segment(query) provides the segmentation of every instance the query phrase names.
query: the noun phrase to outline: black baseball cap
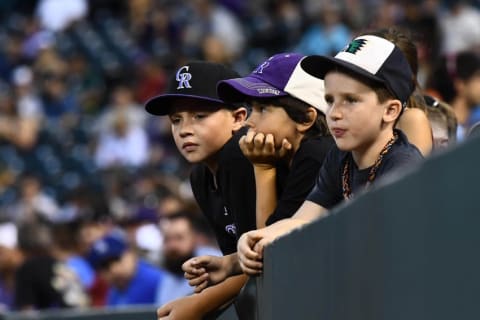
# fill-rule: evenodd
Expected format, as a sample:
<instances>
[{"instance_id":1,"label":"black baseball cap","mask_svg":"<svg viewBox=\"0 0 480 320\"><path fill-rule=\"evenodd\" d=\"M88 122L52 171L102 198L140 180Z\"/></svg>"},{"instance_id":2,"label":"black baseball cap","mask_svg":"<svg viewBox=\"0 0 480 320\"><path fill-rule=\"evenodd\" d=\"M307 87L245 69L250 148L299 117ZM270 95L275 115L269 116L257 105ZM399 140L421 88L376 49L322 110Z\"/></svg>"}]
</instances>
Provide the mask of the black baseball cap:
<instances>
[{"instance_id":1,"label":"black baseball cap","mask_svg":"<svg viewBox=\"0 0 480 320\"><path fill-rule=\"evenodd\" d=\"M216 104L228 106L225 102L220 99L217 94L217 84L219 81L239 77L238 73L221 64L203 61L192 61L180 67L170 76L167 91L163 94L154 97L148 100L145 105L146 112L156 115L168 115L174 101L180 98L186 98L205 102L211 104Z\"/></svg>"},{"instance_id":2,"label":"black baseball cap","mask_svg":"<svg viewBox=\"0 0 480 320\"><path fill-rule=\"evenodd\" d=\"M345 70L362 77L384 85L395 97L401 101L404 106L415 88L414 77L409 64L402 51L393 43L384 38L372 35L362 35L353 40L341 51L335 57L321 56L315 55L307 57L301 61L301 67L308 73L323 80L327 73L334 69Z\"/></svg>"}]
</instances>

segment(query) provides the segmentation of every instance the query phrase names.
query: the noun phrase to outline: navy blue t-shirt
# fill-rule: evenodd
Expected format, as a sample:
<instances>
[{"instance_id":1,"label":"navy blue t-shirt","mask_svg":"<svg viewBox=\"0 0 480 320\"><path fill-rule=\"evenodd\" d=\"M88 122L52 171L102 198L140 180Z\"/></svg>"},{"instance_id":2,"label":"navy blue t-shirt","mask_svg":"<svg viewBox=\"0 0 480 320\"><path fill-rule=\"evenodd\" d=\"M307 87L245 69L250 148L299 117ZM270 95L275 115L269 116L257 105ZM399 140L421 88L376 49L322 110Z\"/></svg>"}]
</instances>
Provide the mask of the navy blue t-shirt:
<instances>
[{"instance_id":1,"label":"navy blue t-shirt","mask_svg":"<svg viewBox=\"0 0 480 320\"><path fill-rule=\"evenodd\" d=\"M330 209L339 203L344 199L342 185L342 172L346 160L350 158L352 168L350 171L352 194L355 194L363 188L367 182L371 167L359 170L352 158L351 152L340 151L336 146L331 149L324 162L321 168L314 187L307 199L327 209ZM380 177L388 173L401 167L410 165L423 159L423 157L420 152L414 145L410 144L402 131L396 130L398 134L398 138L389 151L384 157L377 171L375 180L371 183L373 184L378 181Z\"/></svg>"}]
</instances>

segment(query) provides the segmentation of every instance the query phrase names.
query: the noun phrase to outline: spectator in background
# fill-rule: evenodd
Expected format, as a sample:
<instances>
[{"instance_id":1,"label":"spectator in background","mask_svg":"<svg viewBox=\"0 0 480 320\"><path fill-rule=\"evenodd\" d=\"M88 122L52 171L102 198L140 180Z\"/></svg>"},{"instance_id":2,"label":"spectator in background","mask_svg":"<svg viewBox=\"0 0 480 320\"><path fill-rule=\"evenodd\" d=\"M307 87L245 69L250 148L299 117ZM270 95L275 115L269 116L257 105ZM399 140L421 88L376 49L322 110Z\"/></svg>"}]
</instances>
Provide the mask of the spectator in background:
<instances>
[{"instance_id":1,"label":"spectator in background","mask_svg":"<svg viewBox=\"0 0 480 320\"><path fill-rule=\"evenodd\" d=\"M14 305L13 303L14 296L15 274L17 269L23 261L23 256L17 246L17 228L15 224L8 222L0 224L0 314L6 311L13 310Z\"/></svg>"},{"instance_id":2,"label":"spectator in background","mask_svg":"<svg viewBox=\"0 0 480 320\"><path fill-rule=\"evenodd\" d=\"M348 27L342 20L340 8L335 4L328 2L318 13L317 21L310 25L309 27L303 35L295 49L296 51L305 55L332 55L341 50L350 39L351 35Z\"/></svg>"},{"instance_id":3,"label":"spectator in background","mask_svg":"<svg viewBox=\"0 0 480 320\"><path fill-rule=\"evenodd\" d=\"M38 135L43 119L43 107L40 98L35 90L34 84L33 73L30 67L26 66L19 66L14 70L12 75L16 99L16 114L17 116L15 130L15 144L23 149L32 149L36 144Z\"/></svg>"},{"instance_id":4,"label":"spectator in background","mask_svg":"<svg viewBox=\"0 0 480 320\"><path fill-rule=\"evenodd\" d=\"M193 227L193 223L192 218L186 213L179 213L168 216L161 224L164 236L163 253L163 265L167 272L157 293L157 304L162 305L178 298L189 295L193 293L193 289L184 277L184 273L182 269L182 264L196 254L197 243L196 242L196 232ZM219 251L216 255L221 254Z\"/></svg>"},{"instance_id":5,"label":"spectator in background","mask_svg":"<svg viewBox=\"0 0 480 320\"><path fill-rule=\"evenodd\" d=\"M40 127L41 115L41 111L39 109L38 101L29 92L28 84L22 82L29 79L21 78L27 74L21 74L26 69L15 69L14 76L14 88L0 83L0 138L14 146L21 152L27 152L35 147ZM15 93L19 94L16 97Z\"/></svg>"},{"instance_id":6,"label":"spectator in background","mask_svg":"<svg viewBox=\"0 0 480 320\"><path fill-rule=\"evenodd\" d=\"M67 80L69 72L69 67L63 57L57 51L55 47L47 47L40 51L34 64L34 72L39 78L39 88L46 117L48 121L56 123L68 118L68 116L74 116L78 113L79 108L73 96L69 91Z\"/></svg>"},{"instance_id":7,"label":"spectator in background","mask_svg":"<svg viewBox=\"0 0 480 320\"><path fill-rule=\"evenodd\" d=\"M92 267L82 255L80 244L80 220L74 219L70 221L55 221L51 223L52 245L52 253L58 260L63 262L71 269L75 276L81 284L86 294L92 287L95 279L95 273Z\"/></svg>"},{"instance_id":8,"label":"spectator in background","mask_svg":"<svg viewBox=\"0 0 480 320\"><path fill-rule=\"evenodd\" d=\"M480 11L475 7L468 4L469 1L463 0L445 0L444 2L446 9L443 15L441 15L439 20L443 37L443 50L444 54L449 55L459 53L457 52L468 50L475 47L480 47Z\"/></svg>"},{"instance_id":9,"label":"spectator in background","mask_svg":"<svg viewBox=\"0 0 480 320\"><path fill-rule=\"evenodd\" d=\"M17 223L44 221L55 221L59 212L59 207L56 199L50 196L44 192L42 183L39 177L32 174L25 174L20 181L20 198L8 209L10 218Z\"/></svg>"},{"instance_id":10,"label":"spectator in background","mask_svg":"<svg viewBox=\"0 0 480 320\"><path fill-rule=\"evenodd\" d=\"M42 26L46 29L55 32L59 32L64 30L70 26L74 22L82 19L87 16L89 8L87 0L71 0L67 1L61 0L40 0L37 5L36 12Z\"/></svg>"},{"instance_id":11,"label":"spectator in background","mask_svg":"<svg viewBox=\"0 0 480 320\"><path fill-rule=\"evenodd\" d=\"M95 152L95 162L99 169L105 169L115 167L138 167L146 163L148 159L148 138L145 131L142 127L134 126L129 120L127 114L120 112L115 115L110 127L100 133Z\"/></svg>"},{"instance_id":12,"label":"spectator in background","mask_svg":"<svg viewBox=\"0 0 480 320\"><path fill-rule=\"evenodd\" d=\"M161 270L139 258L135 252L129 245L121 232L119 230L111 232L95 242L92 247L88 255L88 259L101 276L109 285L107 300L107 306L117 306L134 305L151 304L155 303L156 294L159 286L164 278L164 271Z\"/></svg>"},{"instance_id":13,"label":"spectator in background","mask_svg":"<svg viewBox=\"0 0 480 320\"><path fill-rule=\"evenodd\" d=\"M455 113L452 107L446 103L435 98L429 95L425 95L424 98L427 104L427 114L432 128L433 140L433 147L434 151L444 149L455 144L456 143L457 121Z\"/></svg>"},{"instance_id":14,"label":"spectator in background","mask_svg":"<svg viewBox=\"0 0 480 320\"><path fill-rule=\"evenodd\" d=\"M209 35L213 35L222 42L231 61L239 57L243 50L246 42L245 33L242 26L233 14L222 6L217 4L214 0L192 0L192 13L188 20L184 30L184 36L183 40L187 53L195 56L194 52L198 51L204 38Z\"/></svg>"},{"instance_id":15,"label":"spectator in background","mask_svg":"<svg viewBox=\"0 0 480 320\"><path fill-rule=\"evenodd\" d=\"M0 49L0 78L6 81L11 81L11 74L16 67L24 64L27 62L25 58L22 53L22 43L23 39L20 33L16 32L10 31L5 37L2 42L5 42Z\"/></svg>"},{"instance_id":16,"label":"spectator in background","mask_svg":"<svg viewBox=\"0 0 480 320\"><path fill-rule=\"evenodd\" d=\"M142 111L140 107L134 99L132 89L124 85L118 85L113 90L111 97L111 102L97 124L95 131L98 138L98 142L95 151L95 163L99 168L104 169L114 167L138 167L146 163L148 159L148 138L144 127L146 116Z\"/></svg>"},{"instance_id":17,"label":"spectator in background","mask_svg":"<svg viewBox=\"0 0 480 320\"><path fill-rule=\"evenodd\" d=\"M50 250L52 243L51 235L47 226L39 223L30 223L21 225L18 231L18 239L19 247L25 256L25 260L19 267L16 274L15 283L15 305L18 310L33 310L72 307L87 307L89 300L80 283L70 268L65 264L54 257Z\"/></svg>"},{"instance_id":18,"label":"spectator in background","mask_svg":"<svg viewBox=\"0 0 480 320\"><path fill-rule=\"evenodd\" d=\"M457 137L459 141L463 140L471 125L480 120L480 54L472 51L465 51L457 54L453 62L452 72L453 74L453 83L456 94L450 104L454 108L458 123Z\"/></svg>"}]
</instances>

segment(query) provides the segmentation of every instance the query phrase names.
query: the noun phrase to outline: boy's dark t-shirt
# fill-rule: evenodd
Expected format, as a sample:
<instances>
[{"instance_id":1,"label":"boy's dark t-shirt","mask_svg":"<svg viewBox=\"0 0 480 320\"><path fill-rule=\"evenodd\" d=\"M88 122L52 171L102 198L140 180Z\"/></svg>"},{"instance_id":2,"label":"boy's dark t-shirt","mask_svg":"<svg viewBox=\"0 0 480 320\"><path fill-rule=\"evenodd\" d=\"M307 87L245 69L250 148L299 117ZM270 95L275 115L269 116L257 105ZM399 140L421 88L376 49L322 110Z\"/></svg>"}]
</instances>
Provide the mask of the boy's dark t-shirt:
<instances>
[{"instance_id":1,"label":"boy's dark t-shirt","mask_svg":"<svg viewBox=\"0 0 480 320\"><path fill-rule=\"evenodd\" d=\"M238 143L242 135L246 134L248 128L244 128L234 135L219 152L217 176L217 189L214 184L213 176L208 168L203 164L194 165L190 179L193 192L197 202L213 229L222 253L226 255L235 252L238 238L244 233L256 229L256 196L255 179L252 165L242 153ZM320 167L329 149L334 144L332 137L318 137L304 140L294 157L291 168L284 164L279 163L277 168L277 195L278 201L276 209L267 221L267 224L292 216L301 205L313 187Z\"/></svg>"},{"instance_id":2,"label":"boy's dark t-shirt","mask_svg":"<svg viewBox=\"0 0 480 320\"><path fill-rule=\"evenodd\" d=\"M243 128L228 141L218 153L218 167L216 175L217 187L215 185L212 173L205 164L194 164L190 178L192 189L197 202L210 224L216 236L219 247L224 255L236 252L236 245L238 237L245 232L255 229L256 222L255 215L256 198L255 179L252 166L248 159L244 157L239 146L239 139L247 132L248 128Z\"/></svg>"},{"instance_id":3,"label":"boy's dark t-shirt","mask_svg":"<svg viewBox=\"0 0 480 320\"><path fill-rule=\"evenodd\" d=\"M324 137L319 136L303 140L299 148L292 159L292 163L290 167L284 162L277 164L277 198L278 200L276 208L267 220L265 224L269 225L280 220L291 217L298 209L313 188L320 169L325 158L334 143L332 136Z\"/></svg>"},{"instance_id":4,"label":"boy's dark t-shirt","mask_svg":"<svg viewBox=\"0 0 480 320\"><path fill-rule=\"evenodd\" d=\"M316 181L315 186L306 199L313 202L327 209L330 209L345 199L343 197L342 180L342 171L347 157L352 157L351 152L340 151L337 147L333 147L327 156ZM400 130L396 130L398 134L398 138L390 150L385 156L376 174L376 179L371 183L375 183L382 176L398 168L420 161L423 157L418 149L413 145L409 143L405 135ZM370 168L359 170L352 158L352 168L350 172L352 194L356 193L364 187L367 181Z\"/></svg>"}]
</instances>

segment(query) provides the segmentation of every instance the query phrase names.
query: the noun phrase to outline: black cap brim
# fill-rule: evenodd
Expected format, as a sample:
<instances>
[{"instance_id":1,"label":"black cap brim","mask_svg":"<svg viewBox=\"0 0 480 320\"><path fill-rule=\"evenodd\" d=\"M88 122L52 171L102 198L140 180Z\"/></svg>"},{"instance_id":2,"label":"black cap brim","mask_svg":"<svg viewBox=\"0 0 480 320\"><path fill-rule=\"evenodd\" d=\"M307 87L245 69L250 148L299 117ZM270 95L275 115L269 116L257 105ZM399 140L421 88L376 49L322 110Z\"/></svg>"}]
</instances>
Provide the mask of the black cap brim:
<instances>
[{"instance_id":1,"label":"black cap brim","mask_svg":"<svg viewBox=\"0 0 480 320\"><path fill-rule=\"evenodd\" d=\"M360 78L369 79L376 82L380 83L385 84L385 81L360 67L346 61L332 57L316 55L312 55L304 58L301 62L301 66L304 71L315 77L320 79L324 79L326 74L331 71L337 69L340 71L346 71L354 75L358 75Z\"/></svg>"},{"instance_id":2,"label":"black cap brim","mask_svg":"<svg viewBox=\"0 0 480 320\"><path fill-rule=\"evenodd\" d=\"M148 100L145 104L145 110L151 114L161 116L165 116L170 114L174 101L181 99L191 100L197 102L205 102L211 104L217 104L222 105L226 104L222 100L210 98L202 96L189 95L185 94L164 94L152 98Z\"/></svg>"}]
</instances>

